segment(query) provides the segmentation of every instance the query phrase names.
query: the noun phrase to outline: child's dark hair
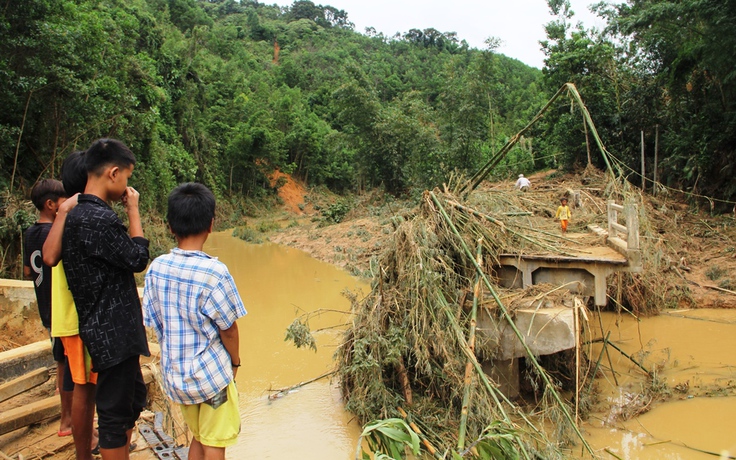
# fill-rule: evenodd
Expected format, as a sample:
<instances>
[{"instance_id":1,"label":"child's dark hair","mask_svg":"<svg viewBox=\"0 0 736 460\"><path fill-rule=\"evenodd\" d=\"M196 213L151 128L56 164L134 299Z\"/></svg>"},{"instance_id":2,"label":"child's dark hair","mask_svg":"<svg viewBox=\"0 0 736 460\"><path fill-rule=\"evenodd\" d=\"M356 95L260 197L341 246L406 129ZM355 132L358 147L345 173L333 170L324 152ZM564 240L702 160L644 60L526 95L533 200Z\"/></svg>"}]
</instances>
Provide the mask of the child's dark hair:
<instances>
[{"instance_id":1,"label":"child's dark hair","mask_svg":"<svg viewBox=\"0 0 736 460\"><path fill-rule=\"evenodd\" d=\"M85 151L74 151L63 161L61 168L61 180L68 197L78 193L83 193L85 189L87 181L87 172L85 164Z\"/></svg>"},{"instance_id":2,"label":"child's dark hair","mask_svg":"<svg viewBox=\"0 0 736 460\"><path fill-rule=\"evenodd\" d=\"M203 233L209 229L215 215L215 196L207 187L199 183L183 183L176 187L169 195L168 200L167 220L172 232L178 237L186 237Z\"/></svg>"},{"instance_id":3,"label":"child's dark hair","mask_svg":"<svg viewBox=\"0 0 736 460\"><path fill-rule=\"evenodd\" d=\"M105 138L94 141L84 154L87 174L100 175L106 166L111 165L126 168L136 163L135 156L127 146L119 140Z\"/></svg>"},{"instance_id":4,"label":"child's dark hair","mask_svg":"<svg viewBox=\"0 0 736 460\"><path fill-rule=\"evenodd\" d=\"M62 197L66 197L67 195L61 182L54 179L43 179L35 184L31 191L31 200L36 208L41 212L44 208L46 201L50 199L55 202Z\"/></svg>"}]
</instances>

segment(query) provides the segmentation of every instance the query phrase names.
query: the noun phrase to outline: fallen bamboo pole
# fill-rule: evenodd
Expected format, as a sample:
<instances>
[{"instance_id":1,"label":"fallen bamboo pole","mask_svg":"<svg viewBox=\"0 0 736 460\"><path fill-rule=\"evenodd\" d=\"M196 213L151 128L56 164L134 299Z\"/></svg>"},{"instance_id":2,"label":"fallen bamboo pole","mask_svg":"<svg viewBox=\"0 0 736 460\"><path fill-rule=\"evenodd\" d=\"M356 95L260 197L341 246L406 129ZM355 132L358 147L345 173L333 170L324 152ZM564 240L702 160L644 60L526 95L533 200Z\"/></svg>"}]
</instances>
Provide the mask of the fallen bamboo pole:
<instances>
[{"instance_id":1,"label":"fallen bamboo pole","mask_svg":"<svg viewBox=\"0 0 736 460\"><path fill-rule=\"evenodd\" d=\"M269 391L275 393L268 396L268 400L274 400L284 396L291 391L302 387L314 382L333 375L338 371L330 371L316 377L285 388L274 390L270 389Z\"/></svg>"},{"instance_id":2,"label":"fallen bamboo pole","mask_svg":"<svg viewBox=\"0 0 736 460\"><path fill-rule=\"evenodd\" d=\"M580 305L577 297L575 297L574 308L574 318L575 340L575 424L577 425L579 418L579 406L580 374L579 376L580 368L580 324L579 311Z\"/></svg>"},{"instance_id":3,"label":"fallen bamboo pole","mask_svg":"<svg viewBox=\"0 0 736 460\"><path fill-rule=\"evenodd\" d=\"M413 405L413 395L410 381L407 370L405 366L403 356L399 354L398 363L395 365L404 396L404 397L409 407Z\"/></svg>"},{"instance_id":4,"label":"fallen bamboo pole","mask_svg":"<svg viewBox=\"0 0 736 460\"><path fill-rule=\"evenodd\" d=\"M466 254L473 263L479 272L484 283L496 302L504 318L525 349L528 358L544 381L548 389L557 403L566 420L571 424L574 431L583 444L587 451L593 456L595 456L594 451L578 428L559 394L550 380L546 372L538 362L533 353L526 344L523 336L517 327L506 308L480 266L476 262L471 252L454 224L447 214L444 208L434 192L430 192L430 195L445 220L450 227L452 231L457 237Z\"/></svg>"},{"instance_id":5,"label":"fallen bamboo pole","mask_svg":"<svg viewBox=\"0 0 736 460\"><path fill-rule=\"evenodd\" d=\"M614 369L611 357L607 347L604 347L609 365L611 369L613 378L617 388L619 385L617 378L615 369ZM600 307L597 307L597 315L599 320L599 324L601 329L601 334L603 334L604 329L602 320ZM619 274L620 276L620 271Z\"/></svg>"},{"instance_id":6,"label":"fallen bamboo pole","mask_svg":"<svg viewBox=\"0 0 736 460\"><path fill-rule=\"evenodd\" d=\"M449 320L455 332L457 340L459 341L463 351L474 367L480 380L494 401L498 409L504 417L504 421L509 427L514 426L513 422L510 418L501 404L499 397L512 407L514 406L498 388L492 384L483 370L474 353L471 352L466 341L462 330L456 321L451 311L444 298L440 297L438 300L442 305ZM523 412L519 411L518 413L527 424L539 434L543 436L542 432L527 418ZM522 443L519 445L521 452L525 458L531 460L530 454L526 450Z\"/></svg>"},{"instance_id":7,"label":"fallen bamboo pole","mask_svg":"<svg viewBox=\"0 0 736 460\"><path fill-rule=\"evenodd\" d=\"M485 219L502 227L503 231L507 231L512 234L533 244L541 247L544 249L564 255L570 256L574 256L576 255L563 251L561 251L557 248L531 238L519 232L509 228L503 222L499 220L453 201L448 200L448 204L458 208L481 218Z\"/></svg>"},{"instance_id":8,"label":"fallen bamboo pole","mask_svg":"<svg viewBox=\"0 0 736 460\"><path fill-rule=\"evenodd\" d=\"M469 359L466 365L464 383L465 386L461 411L461 418L458 439L458 451L463 451L465 444L465 439L473 378L472 371L472 364ZM477 272L474 287L474 293L473 304L471 312L470 327L468 335L468 346L471 352L475 355L475 338L477 319L477 312L481 291L480 276ZM476 261L479 265L482 264L482 238L479 238L476 253Z\"/></svg>"},{"instance_id":9,"label":"fallen bamboo pole","mask_svg":"<svg viewBox=\"0 0 736 460\"><path fill-rule=\"evenodd\" d=\"M603 346L600 353L595 365L594 370L590 382L586 391L586 396L591 393L595 378L599 368L608 343L608 339L610 335L611 331L608 331L607 335L603 340Z\"/></svg>"},{"instance_id":10,"label":"fallen bamboo pole","mask_svg":"<svg viewBox=\"0 0 736 460\"><path fill-rule=\"evenodd\" d=\"M586 246L586 244L577 240L570 238L557 234L539 229L525 226L510 222L505 224L508 226L511 226L530 231L543 234L554 238L582 246Z\"/></svg>"},{"instance_id":11,"label":"fallen bamboo pole","mask_svg":"<svg viewBox=\"0 0 736 460\"><path fill-rule=\"evenodd\" d=\"M439 453L436 448L432 445L424 434L419 428L411 419L409 415L402 407L397 407L397 409L400 414L406 421L412 430L417 434L424 445L428 452L434 456L439 459L443 458Z\"/></svg>"},{"instance_id":12,"label":"fallen bamboo pole","mask_svg":"<svg viewBox=\"0 0 736 460\"><path fill-rule=\"evenodd\" d=\"M511 149L534 124L541 119L544 114L550 107L566 90L577 103L583 115L584 120L590 128L599 149L605 162L612 179L615 179L614 171L611 163L609 159L609 153L604 146L593 121L574 84L568 82L564 84L526 126L508 140L506 144L495 154L470 178L468 183L459 190L460 193L471 193L485 178L490 172L508 153Z\"/></svg>"},{"instance_id":13,"label":"fallen bamboo pole","mask_svg":"<svg viewBox=\"0 0 736 460\"><path fill-rule=\"evenodd\" d=\"M620 353L627 358L641 369L648 375L651 377L652 375L653 374L631 356L625 352L614 343L610 341L607 343L610 345Z\"/></svg>"}]
</instances>

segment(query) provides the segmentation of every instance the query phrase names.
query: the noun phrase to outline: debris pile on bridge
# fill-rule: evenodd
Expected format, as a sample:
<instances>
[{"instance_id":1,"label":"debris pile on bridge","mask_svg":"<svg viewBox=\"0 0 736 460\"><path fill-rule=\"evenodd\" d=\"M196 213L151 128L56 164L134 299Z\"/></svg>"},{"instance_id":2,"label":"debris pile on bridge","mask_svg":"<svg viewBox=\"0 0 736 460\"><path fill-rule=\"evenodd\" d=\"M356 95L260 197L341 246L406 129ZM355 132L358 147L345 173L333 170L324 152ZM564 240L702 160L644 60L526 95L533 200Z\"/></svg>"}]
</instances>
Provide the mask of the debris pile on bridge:
<instances>
[{"instance_id":1,"label":"debris pile on bridge","mask_svg":"<svg viewBox=\"0 0 736 460\"><path fill-rule=\"evenodd\" d=\"M590 168L580 177L540 182L528 193L482 187L464 200L449 187L425 193L417 211L394 220L395 231L382 256L373 264L373 290L366 298L353 300L353 321L337 354L338 372L348 409L364 422L408 415L425 437L425 449L447 453L449 448L465 456L468 446L491 445L500 452L520 452L522 457L556 457L566 445L581 443L586 450L590 448L576 427L595 397L591 392L596 363L586 360L589 349L581 349L580 331L586 331L586 298L556 291L555 287L533 286L522 294L499 287L492 267L499 265L499 255L507 252L570 255L582 239L596 236L580 237L588 224L606 225L606 201L611 198L640 204L641 227L646 236L655 233L646 217L653 210L643 205L640 193L623 182L614 183L605 175ZM524 379L536 392L537 405L521 407L499 391L499 385L483 372L479 360L491 363L500 353L499 344L475 328L478 315L484 315L497 324L513 324L515 300L524 295L567 304L579 315L577 346L571 351L539 358L526 348ZM609 292L614 306L644 312L666 299L664 291L679 282L671 274L625 274ZM552 218L561 195L569 196L574 215L571 232L577 232L575 240L562 235ZM656 238L647 238L643 246L646 265L663 254Z\"/></svg>"},{"instance_id":2,"label":"debris pile on bridge","mask_svg":"<svg viewBox=\"0 0 736 460\"><path fill-rule=\"evenodd\" d=\"M588 446L576 426L574 404L560 398L561 381L550 376L530 350L526 359L533 381L540 384L539 396L543 402L536 410L534 423L519 406L508 399L482 370L477 355L493 359L499 345L475 333L477 315L487 315L495 322L510 321L513 314L499 298L500 290L489 267L497 265L499 255L513 247L516 252L533 249L565 253L567 244L562 237L520 222L532 213L524 210L532 195L507 192L489 192L473 204L464 202L447 189L426 192L415 215L395 219L395 231L382 256L374 266L373 290L367 298L354 301L352 326L338 352L338 372L347 406L362 422L408 415L425 436L425 448L443 453L450 447L461 453L470 446L484 445L507 453L520 452L528 459L539 455L547 459L560 454L559 448L577 440ZM559 433L552 440L539 427L547 421L553 422Z\"/></svg>"}]
</instances>

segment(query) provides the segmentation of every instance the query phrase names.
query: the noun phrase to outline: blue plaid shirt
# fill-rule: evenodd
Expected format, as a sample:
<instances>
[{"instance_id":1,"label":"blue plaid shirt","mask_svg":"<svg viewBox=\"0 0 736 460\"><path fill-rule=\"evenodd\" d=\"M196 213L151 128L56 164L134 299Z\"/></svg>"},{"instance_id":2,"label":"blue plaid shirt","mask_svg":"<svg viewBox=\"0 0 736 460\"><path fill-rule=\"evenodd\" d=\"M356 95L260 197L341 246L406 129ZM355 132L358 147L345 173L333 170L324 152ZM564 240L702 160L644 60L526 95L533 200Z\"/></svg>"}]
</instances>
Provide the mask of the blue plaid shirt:
<instances>
[{"instance_id":1,"label":"blue plaid shirt","mask_svg":"<svg viewBox=\"0 0 736 460\"><path fill-rule=\"evenodd\" d=\"M201 251L190 251L173 248L170 253L156 258L151 264L146 274L143 301L144 324L155 329L161 348L161 363L164 388L167 394L174 402L189 405L202 403L214 396L233 380L231 359L220 338L219 330L229 329L237 319L247 314L232 277L225 264Z\"/></svg>"}]
</instances>

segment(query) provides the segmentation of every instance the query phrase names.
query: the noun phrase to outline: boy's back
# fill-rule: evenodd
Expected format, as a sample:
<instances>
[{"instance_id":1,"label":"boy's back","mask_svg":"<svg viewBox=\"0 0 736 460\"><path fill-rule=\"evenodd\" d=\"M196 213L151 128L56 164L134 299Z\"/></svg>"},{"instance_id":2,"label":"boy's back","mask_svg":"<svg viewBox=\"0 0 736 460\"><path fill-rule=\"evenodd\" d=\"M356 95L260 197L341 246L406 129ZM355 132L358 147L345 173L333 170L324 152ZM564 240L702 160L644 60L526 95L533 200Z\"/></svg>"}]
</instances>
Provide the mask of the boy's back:
<instances>
[{"instance_id":1,"label":"boy's back","mask_svg":"<svg viewBox=\"0 0 736 460\"><path fill-rule=\"evenodd\" d=\"M234 444L240 431L240 419L237 390L234 378L241 364L237 318L247 314L233 280L225 265L203 252L203 247L214 225L216 203L214 195L204 184L186 183L178 186L169 194L167 217L170 229L177 241L177 248L153 261L146 275L143 306L145 324L155 329L161 348L161 362L165 393L180 407L183 417L193 437L189 452L189 459L225 460L225 448Z\"/></svg>"},{"instance_id":2,"label":"boy's back","mask_svg":"<svg viewBox=\"0 0 736 460\"><path fill-rule=\"evenodd\" d=\"M133 355L149 355L134 273L145 269L148 259L147 240L137 242L130 238L123 223L109 205L95 195L79 195L77 206L68 214L63 239L63 257L69 286L74 298L79 316L79 334L92 356L95 368L102 369L112 366Z\"/></svg>"},{"instance_id":3,"label":"boy's back","mask_svg":"<svg viewBox=\"0 0 736 460\"><path fill-rule=\"evenodd\" d=\"M51 223L43 222L36 222L24 232L24 266L30 268L35 290L39 312L43 326L49 330L51 327L51 268L44 263L42 257L42 249L52 225Z\"/></svg>"},{"instance_id":4,"label":"boy's back","mask_svg":"<svg viewBox=\"0 0 736 460\"><path fill-rule=\"evenodd\" d=\"M199 404L213 397L233 379L230 356L220 340L220 330L227 330L246 312L232 277L223 263L201 251L175 248L171 252L155 259L147 271L143 304L146 324L156 329L161 347L161 362L166 392L171 399L180 404Z\"/></svg>"},{"instance_id":5,"label":"boy's back","mask_svg":"<svg viewBox=\"0 0 736 460\"><path fill-rule=\"evenodd\" d=\"M51 179L44 179L35 184L31 192L31 200L39 213L39 220L24 231L23 254L24 277L33 281L41 320L44 327L50 330L51 324L51 268L44 263L42 250L51 228L58 209L66 199L66 195L63 185L60 181Z\"/></svg>"}]
</instances>

